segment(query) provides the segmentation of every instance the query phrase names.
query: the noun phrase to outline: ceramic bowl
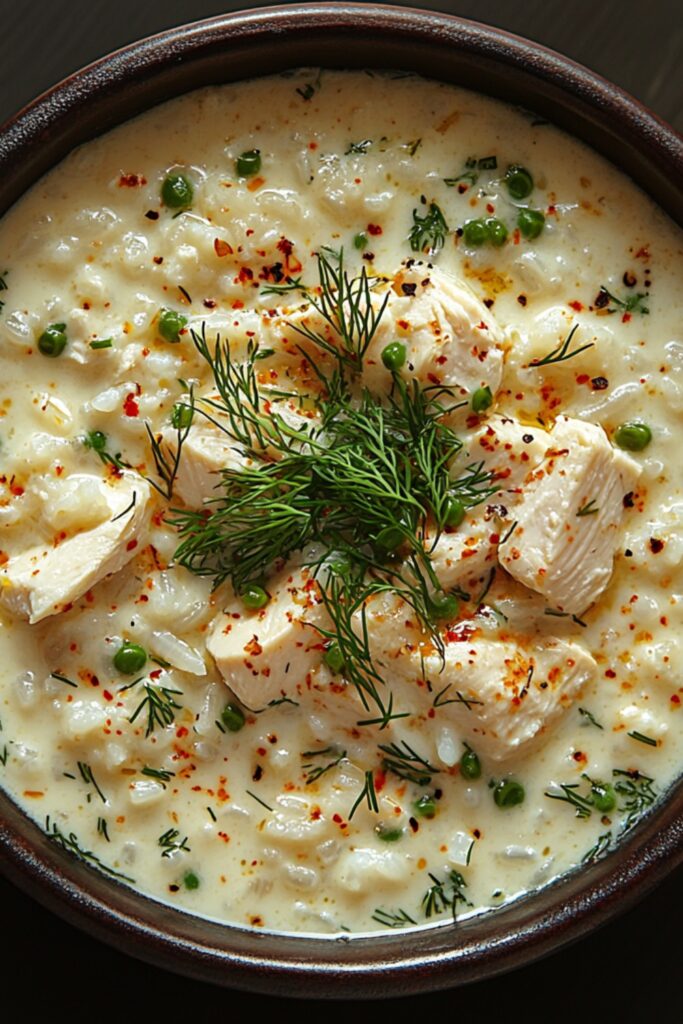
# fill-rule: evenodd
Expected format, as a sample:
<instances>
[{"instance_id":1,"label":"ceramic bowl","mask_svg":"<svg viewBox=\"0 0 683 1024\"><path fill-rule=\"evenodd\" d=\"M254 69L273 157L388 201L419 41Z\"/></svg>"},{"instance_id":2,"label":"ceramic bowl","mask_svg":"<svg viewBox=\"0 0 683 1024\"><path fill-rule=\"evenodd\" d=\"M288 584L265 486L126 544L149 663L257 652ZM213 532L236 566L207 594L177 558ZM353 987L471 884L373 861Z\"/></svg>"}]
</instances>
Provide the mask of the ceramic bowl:
<instances>
[{"instance_id":1,"label":"ceramic bowl","mask_svg":"<svg viewBox=\"0 0 683 1024\"><path fill-rule=\"evenodd\" d=\"M382 6L335 3L260 9L188 25L133 44L72 75L26 108L0 131L0 213L75 146L162 101L200 87L303 66L404 69L474 90L526 107L584 141L632 177L674 219L683 225L683 142L674 131L617 88L559 54L501 31L438 13ZM629 834L615 854L507 907L471 919L406 935L391 933L360 939L274 935L206 921L153 901L101 875L57 849L9 799L0 793L0 867L12 881L69 921L133 956L199 979L262 992L319 997L364 997L393 996L453 986L515 968L573 941L635 903L683 860L683 783Z\"/></svg>"}]
</instances>

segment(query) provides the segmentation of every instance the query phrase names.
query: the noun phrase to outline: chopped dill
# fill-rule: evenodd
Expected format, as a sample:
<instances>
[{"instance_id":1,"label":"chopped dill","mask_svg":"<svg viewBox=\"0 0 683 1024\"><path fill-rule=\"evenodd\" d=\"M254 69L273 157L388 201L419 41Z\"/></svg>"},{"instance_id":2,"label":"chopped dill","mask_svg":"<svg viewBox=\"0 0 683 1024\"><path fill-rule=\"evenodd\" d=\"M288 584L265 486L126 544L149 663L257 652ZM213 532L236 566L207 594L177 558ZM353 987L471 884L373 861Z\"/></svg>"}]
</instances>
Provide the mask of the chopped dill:
<instances>
[{"instance_id":1,"label":"chopped dill","mask_svg":"<svg viewBox=\"0 0 683 1024\"><path fill-rule=\"evenodd\" d=\"M371 916L371 920L389 928L400 928L417 924L415 920L407 914L407 912L401 908L395 911L388 911L381 908L376 908Z\"/></svg>"},{"instance_id":2,"label":"chopped dill","mask_svg":"<svg viewBox=\"0 0 683 1024\"><path fill-rule=\"evenodd\" d=\"M365 778L363 787L352 807L348 817L350 822L359 806L365 801L369 809L374 812L378 812L379 808L375 789L373 772L370 770L365 771Z\"/></svg>"},{"instance_id":3,"label":"chopped dill","mask_svg":"<svg viewBox=\"0 0 683 1024\"><path fill-rule=\"evenodd\" d=\"M127 881L135 884L135 879L108 866L93 852L83 848L80 844L76 835L72 832L65 834L56 823L51 822L49 814L46 819L44 830L48 840L80 860L94 865L103 872L113 877Z\"/></svg>"},{"instance_id":4,"label":"chopped dill","mask_svg":"<svg viewBox=\"0 0 683 1024\"><path fill-rule=\"evenodd\" d=\"M572 339L579 328L579 324L575 324L570 331L568 335L558 346L545 356L540 359L535 359L530 362L529 366L534 368L564 362L585 351L594 346L595 342L590 342L571 350Z\"/></svg>"},{"instance_id":5,"label":"chopped dill","mask_svg":"<svg viewBox=\"0 0 683 1024\"><path fill-rule=\"evenodd\" d=\"M450 229L440 208L436 203L430 202L427 213L423 216L419 215L417 209L413 209L413 225L408 236L411 248L415 252L421 252L430 255L435 255L444 245L446 237Z\"/></svg>"}]
</instances>

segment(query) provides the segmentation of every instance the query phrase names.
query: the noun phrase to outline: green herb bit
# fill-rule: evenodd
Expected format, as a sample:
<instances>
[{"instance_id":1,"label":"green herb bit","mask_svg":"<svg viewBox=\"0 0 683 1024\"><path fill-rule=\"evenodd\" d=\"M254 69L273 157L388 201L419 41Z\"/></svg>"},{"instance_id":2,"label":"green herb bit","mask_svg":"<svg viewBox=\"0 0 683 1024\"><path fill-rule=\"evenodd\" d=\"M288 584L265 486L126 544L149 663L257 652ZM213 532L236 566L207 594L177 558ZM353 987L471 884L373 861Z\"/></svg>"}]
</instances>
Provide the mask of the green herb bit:
<instances>
[{"instance_id":1,"label":"green herb bit","mask_svg":"<svg viewBox=\"0 0 683 1024\"><path fill-rule=\"evenodd\" d=\"M396 842L403 838L404 830L398 827L393 827L384 823L380 823L375 827L375 831L379 839L385 842L391 843Z\"/></svg>"},{"instance_id":2,"label":"green herb bit","mask_svg":"<svg viewBox=\"0 0 683 1024\"><path fill-rule=\"evenodd\" d=\"M0 292L6 291L8 288L6 278L9 272L7 269L0 274ZM0 315L5 305L5 301L0 300Z\"/></svg>"},{"instance_id":3,"label":"green herb bit","mask_svg":"<svg viewBox=\"0 0 683 1024\"><path fill-rule=\"evenodd\" d=\"M89 347L93 350L100 350L112 348L113 342L111 338L107 338L103 339L97 339L93 340L89 343Z\"/></svg>"},{"instance_id":4,"label":"green herb bit","mask_svg":"<svg viewBox=\"0 0 683 1024\"><path fill-rule=\"evenodd\" d=\"M130 464L122 460L120 453L113 455L107 449L107 435L97 429L86 433L80 440L84 447L93 450L104 464L113 466L118 469L130 468Z\"/></svg>"},{"instance_id":5,"label":"green herb bit","mask_svg":"<svg viewBox=\"0 0 683 1024\"><path fill-rule=\"evenodd\" d=\"M184 210L191 206L194 196L194 189L189 177L176 171L167 175L162 183L160 195L163 203L172 210Z\"/></svg>"},{"instance_id":6,"label":"green herb bit","mask_svg":"<svg viewBox=\"0 0 683 1024\"><path fill-rule=\"evenodd\" d=\"M539 210L535 210L527 208L521 208L518 214L517 221L517 225L523 237L530 241L539 237L543 230L545 225L545 215Z\"/></svg>"},{"instance_id":7,"label":"green herb bit","mask_svg":"<svg viewBox=\"0 0 683 1024\"><path fill-rule=\"evenodd\" d=\"M371 147L373 143L371 139L366 139L358 142L351 142L346 150L344 155L365 155Z\"/></svg>"},{"instance_id":8,"label":"green herb bit","mask_svg":"<svg viewBox=\"0 0 683 1024\"><path fill-rule=\"evenodd\" d=\"M66 323L56 323L48 326L38 338L38 350L45 356L53 358L60 356L67 344Z\"/></svg>"},{"instance_id":9,"label":"green herb bit","mask_svg":"<svg viewBox=\"0 0 683 1024\"><path fill-rule=\"evenodd\" d=\"M293 278L289 276L285 278L285 283L279 284L265 285L260 288L260 295L264 296L269 295L282 295L297 292L307 295L309 291L308 287L302 283L301 277Z\"/></svg>"},{"instance_id":10,"label":"green herb bit","mask_svg":"<svg viewBox=\"0 0 683 1024\"><path fill-rule=\"evenodd\" d=\"M417 151L422 144L422 138L419 138L403 144L402 148L406 150L411 157L414 157Z\"/></svg>"},{"instance_id":11,"label":"green herb bit","mask_svg":"<svg viewBox=\"0 0 683 1024\"><path fill-rule=\"evenodd\" d=\"M98 834L102 836L107 842L111 842L108 832L108 823L104 817L98 817L97 822L97 830Z\"/></svg>"},{"instance_id":12,"label":"green herb bit","mask_svg":"<svg viewBox=\"0 0 683 1024\"><path fill-rule=\"evenodd\" d=\"M571 344L574 336L579 328L579 324L575 324L570 331L568 335L558 346L545 356L540 359L531 360L529 367L538 367L563 362L574 357L582 352L594 347L594 342L588 343L571 351Z\"/></svg>"},{"instance_id":13,"label":"green herb bit","mask_svg":"<svg viewBox=\"0 0 683 1024\"><path fill-rule=\"evenodd\" d=\"M645 744L650 746L657 747L659 742L653 738L634 730L626 734L631 738Z\"/></svg>"},{"instance_id":14,"label":"green herb bit","mask_svg":"<svg viewBox=\"0 0 683 1024\"><path fill-rule=\"evenodd\" d=\"M443 179L445 184L450 187L458 185L462 183L471 186L475 185L479 178L479 172L483 170L493 170L497 169L497 157L494 155L482 158L470 157L466 160L463 171L458 176L450 178Z\"/></svg>"},{"instance_id":15,"label":"green herb bit","mask_svg":"<svg viewBox=\"0 0 683 1024\"><path fill-rule=\"evenodd\" d=\"M172 408L170 417L171 425L177 430L182 430L190 427L194 417L194 409L192 405L189 405L182 401L174 403Z\"/></svg>"},{"instance_id":16,"label":"green herb bit","mask_svg":"<svg viewBox=\"0 0 683 1024\"><path fill-rule=\"evenodd\" d=\"M135 879L116 870L103 863L95 853L82 847L73 831L68 834L63 833L56 823L52 822L48 814L44 830L48 840L67 852L72 854L80 860L94 865L106 874L134 884Z\"/></svg>"},{"instance_id":17,"label":"green herb bit","mask_svg":"<svg viewBox=\"0 0 683 1024\"><path fill-rule=\"evenodd\" d=\"M519 165L512 165L507 168L505 179L505 184L512 199L517 200L527 199L535 187L531 173L525 168Z\"/></svg>"},{"instance_id":18,"label":"green herb bit","mask_svg":"<svg viewBox=\"0 0 683 1024\"><path fill-rule=\"evenodd\" d=\"M597 843L582 856L582 864L592 863L603 858L610 850L612 843L612 831L610 830L598 837Z\"/></svg>"},{"instance_id":19,"label":"green herb bit","mask_svg":"<svg viewBox=\"0 0 683 1024\"><path fill-rule=\"evenodd\" d=\"M156 769L149 766L144 766L141 770L141 774L156 780L160 782L165 790L167 784L175 775L176 773L170 770L162 769Z\"/></svg>"},{"instance_id":20,"label":"green herb bit","mask_svg":"<svg viewBox=\"0 0 683 1024\"><path fill-rule=\"evenodd\" d=\"M4 744L3 747L2 752L0 752L0 763L4 768L8 762L9 752L7 744Z\"/></svg>"},{"instance_id":21,"label":"green herb bit","mask_svg":"<svg viewBox=\"0 0 683 1024\"><path fill-rule=\"evenodd\" d=\"M458 703L462 704L469 710L476 705L483 705L483 701L471 697L466 698L460 691L456 690L456 697L441 699L451 688L452 684L448 683L434 698L433 705L436 708L446 706L453 703Z\"/></svg>"},{"instance_id":22,"label":"green herb bit","mask_svg":"<svg viewBox=\"0 0 683 1024\"><path fill-rule=\"evenodd\" d=\"M441 914L449 909L455 922L457 915L457 904L460 902L470 906L472 905L465 895L464 890L467 886L464 877L457 871L451 870L443 881L430 872L429 877L433 883L423 897L421 903L426 918Z\"/></svg>"},{"instance_id":23,"label":"green herb bit","mask_svg":"<svg viewBox=\"0 0 683 1024\"><path fill-rule=\"evenodd\" d=\"M192 871L187 871L183 877L183 882L186 888L187 889L192 891L198 889L200 885L200 880L196 873Z\"/></svg>"},{"instance_id":24,"label":"green herb bit","mask_svg":"<svg viewBox=\"0 0 683 1024\"><path fill-rule=\"evenodd\" d=\"M163 848L162 857L171 857L174 853L182 851L187 852L191 852L191 848L187 845L189 837L185 836L180 842L177 841L180 834L178 829L170 828L158 838L158 845ZM188 886L188 888L195 888L198 886Z\"/></svg>"},{"instance_id":25,"label":"green herb bit","mask_svg":"<svg viewBox=\"0 0 683 1024\"><path fill-rule=\"evenodd\" d=\"M266 809L271 812L273 811L273 808L253 792L249 790L245 790L246 794L250 796L258 803Z\"/></svg>"},{"instance_id":26,"label":"green herb bit","mask_svg":"<svg viewBox=\"0 0 683 1024\"><path fill-rule=\"evenodd\" d=\"M596 719L592 713L588 710L584 708L580 707L578 709L580 714L587 722L601 730L604 728Z\"/></svg>"},{"instance_id":27,"label":"green herb bit","mask_svg":"<svg viewBox=\"0 0 683 1024\"><path fill-rule=\"evenodd\" d=\"M421 252L434 256L444 245L446 236L450 229L441 210L437 204L433 202L429 204L428 212L422 217L418 214L417 208L413 210L413 225L408 236L412 251Z\"/></svg>"},{"instance_id":28,"label":"green herb bit","mask_svg":"<svg viewBox=\"0 0 683 1024\"><path fill-rule=\"evenodd\" d=\"M149 476L144 477L160 495L167 500L171 499L175 482L180 465L183 447L188 435L194 417L195 403L193 391L191 388L186 402L182 404L182 412L177 413L177 418L180 425L176 427L176 436L174 449L163 448L161 435L155 435L147 421L145 427L150 444L155 470L162 483L158 483Z\"/></svg>"},{"instance_id":29,"label":"green herb bit","mask_svg":"<svg viewBox=\"0 0 683 1024\"><path fill-rule=\"evenodd\" d=\"M590 797L584 796L577 792L579 785L577 782L570 784L560 784L559 788L561 792L546 791L544 795L551 799L567 802L576 809L576 816L584 819L590 817L594 806L593 801Z\"/></svg>"},{"instance_id":30,"label":"green herb bit","mask_svg":"<svg viewBox=\"0 0 683 1024\"><path fill-rule=\"evenodd\" d=\"M500 809L508 809L520 805L525 800L525 791L522 785L517 781L509 779L499 781L493 791L494 802Z\"/></svg>"},{"instance_id":31,"label":"green herb bit","mask_svg":"<svg viewBox=\"0 0 683 1024\"><path fill-rule=\"evenodd\" d=\"M305 83L302 87L298 87L296 91L302 98L306 102L310 101L314 95L321 87L321 72L318 72L317 78L314 81Z\"/></svg>"},{"instance_id":32,"label":"green herb bit","mask_svg":"<svg viewBox=\"0 0 683 1024\"><path fill-rule=\"evenodd\" d=\"M621 833L625 832L632 827L648 807L652 805L658 797L654 787L654 779L649 777L637 770L630 770L614 769L612 774L615 781L613 785L616 792L623 800L619 810L627 814L621 828Z\"/></svg>"},{"instance_id":33,"label":"green herb bit","mask_svg":"<svg viewBox=\"0 0 683 1024\"><path fill-rule=\"evenodd\" d=\"M90 766L90 765L84 762L78 761L77 766L82 779L88 785L92 785L103 803L108 802L97 782Z\"/></svg>"},{"instance_id":34,"label":"green herb bit","mask_svg":"<svg viewBox=\"0 0 683 1024\"><path fill-rule=\"evenodd\" d=\"M322 765L313 765L311 762L302 764L302 769L305 775L306 785L314 783L323 775L337 766L347 755L346 749L340 752L334 747L328 747L315 751L306 751L301 754L302 759L307 759L317 757L321 757L329 754L336 755L333 759L326 764Z\"/></svg>"},{"instance_id":35,"label":"green herb bit","mask_svg":"<svg viewBox=\"0 0 683 1024\"><path fill-rule=\"evenodd\" d=\"M385 770L391 772L401 778L420 786L428 785L434 774L439 774L439 769L430 764L430 762L417 753L406 741L401 741L400 745L395 743L384 745L379 745L379 749L384 753L383 766Z\"/></svg>"},{"instance_id":36,"label":"green herb bit","mask_svg":"<svg viewBox=\"0 0 683 1024\"><path fill-rule=\"evenodd\" d=\"M614 433L614 441L617 446L625 450L637 452L644 450L650 443L652 439L652 430L644 423L636 421L631 421L623 424L618 427Z\"/></svg>"},{"instance_id":37,"label":"green herb bit","mask_svg":"<svg viewBox=\"0 0 683 1024\"><path fill-rule=\"evenodd\" d=\"M120 646L113 657L113 663L116 670L126 675L133 675L140 671L146 663L148 658L148 654L142 646L132 641L125 640Z\"/></svg>"},{"instance_id":38,"label":"green herb bit","mask_svg":"<svg viewBox=\"0 0 683 1024\"><path fill-rule=\"evenodd\" d=\"M175 722L175 711L181 709L182 705L178 704L173 698L178 695L182 695L182 691L172 689L165 687L144 683L143 688L145 696L128 720L133 724L144 711L147 719L146 724L145 737L149 737L157 727L165 728Z\"/></svg>"},{"instance_id":39,"label":"green herb bit","mask_svg":"<svg viewBox=\"0 0 683 1024\"><path fill-rule=\"evenodd\" d=\"M180 332L187 326L188 318L178 311L166 308L160 310L158 318L158 329L159 333L164 340L173 343L178 343L180 340Z\"/></svg>"},{"instance_id":40,"label":"green herb bit","mask_svg":"<svg viewBox=\"0 0 683 1024\"><path fill-rule=\"evenodd\" d=\"M607 313L612 313L621 312L625 314L638 313L642 315L646 315L650 312L649 307L645 305L645 300L649 298L649 293L639 293L627 294L625 298L620 298L614 295L603 285L601 287L595 304L599 308L607 308ZM612 308L606 300L611 301L614 305Z\"/></svg>"},{"instance_id":41,"label":"green herb bit","mask_svg":"<svg viewBox=\"0 0 683 1024\"><path fill-rule=\"evenodd\" d=\"M374 778L372 770L366 770L364 784L362 789L354 803L349 814L349 821L352 819L359 806L365 801L370 811L377 813L379 809L377 799L374 783Z\"/></svg>"},{"instance_id":42,"label":"green herb bit","mask_svg":"<svg viewBox=\"0 0 683 1024\"><path fill-rule=\"evenodd\" d=\"M228 703L223 709L221 713L221 721L230 732L238 732L245 726L245 715L241 708L236 703Z\"/></svg>"},{"instance_id":43,"label":"green herb bit","mask_svg":"<svg viewBox=\"0 0 683 1024\"><path fill-rule=\"evenodd\" d=\"M356 250L360 250L364 249L368 242L368 235L364 232L360 232L354 235L353 241L353 245Z\"/></svg>"},{"instance_id":44,"label":"green herb bit","mask_svg":"<svg viewBox=\"0 0 683 1024\"><path fill-rule=\"evenodd\" d=\"M416 921L408 915L406 911L400 908L395 911L388 911L377 907L371 916L371 920L376 921L377 923L389 928L401 928L410 925L417 925Z\"/></svg>"},{"instance_id":45,"label":"green herb bit","mask_svg":"<svg viewBox=\"0 0 683 1024\"><path fill-rule=\"evenodd\" d=\"M244 152L235 160L235 170L238 177L243 178L252 177L260 172L262 164L260 150L255 149Z\"/></svg>"},{"instance_id":46,"label":"green herb bit","mask_svg":"<svg viewBox=\"0 0 683 1024\"><path fill-rule=\"evenodd\" d=\"M344 667L344 656L338 643L333 640L327 647L324 653L323 660L328 667L335 673L341 672Z\"/></svg>"},{"instance_id":47,"label":"green herb bit","mask_svg":"<svg viewBox=\"0 0 683 1024\"><path fill-rule=\"evenodd\" d=\"M595 505L596 499L592 499L577 510L576 515L578 517L583 517L598 513L599 511L599 507Z\"/></svg>"},{"instance_id":48,"label":"green herb bit","mask_svg":"<svg viewBox=\"0 0 683 1024\"><path fill-rule=\"evenodd\" d=\"M55 672L51 672L51 677L70 686L74 688L78 688L78 683L62 674Z\"/></svg>"},{"instance_id":49,"label":"green herb bit","mask_svg":"<svg viewBox=\"0 0 683 1024\"><path fill-rule=\"evenodd\" d=\"M484 386L475 390L472 396L471 403L473 411L480 415L493 405L493 396L491 390L488 386Z\"/></svg>"}]
</instances>

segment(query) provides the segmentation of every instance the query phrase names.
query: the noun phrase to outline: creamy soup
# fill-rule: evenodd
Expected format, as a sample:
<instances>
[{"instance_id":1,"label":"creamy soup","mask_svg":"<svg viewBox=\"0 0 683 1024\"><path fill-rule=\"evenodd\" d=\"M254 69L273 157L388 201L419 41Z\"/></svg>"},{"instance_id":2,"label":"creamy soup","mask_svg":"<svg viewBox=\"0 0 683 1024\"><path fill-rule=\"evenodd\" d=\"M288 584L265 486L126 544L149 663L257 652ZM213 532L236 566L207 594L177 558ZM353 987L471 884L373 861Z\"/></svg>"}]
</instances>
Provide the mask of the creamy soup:
<instances>
[{"instance_id":1,"label":"creamy soup","mask_svg":"<svg viewBox=\"0 0 683 1024\"><path fill-rule=\"evenodd\" d=\"M72 153L10 211L0 225L0 612L2 661L0 773L4 787L55 843L110 875L180 909L253 928L335 934L430 925L502 905L610 852L680 774L682 479L680 444L683 357L680 234L657 208L613 167L536 116L452 87L406 75L302 71L194 93L159 107Z\"/></svg>"}]
</instances>

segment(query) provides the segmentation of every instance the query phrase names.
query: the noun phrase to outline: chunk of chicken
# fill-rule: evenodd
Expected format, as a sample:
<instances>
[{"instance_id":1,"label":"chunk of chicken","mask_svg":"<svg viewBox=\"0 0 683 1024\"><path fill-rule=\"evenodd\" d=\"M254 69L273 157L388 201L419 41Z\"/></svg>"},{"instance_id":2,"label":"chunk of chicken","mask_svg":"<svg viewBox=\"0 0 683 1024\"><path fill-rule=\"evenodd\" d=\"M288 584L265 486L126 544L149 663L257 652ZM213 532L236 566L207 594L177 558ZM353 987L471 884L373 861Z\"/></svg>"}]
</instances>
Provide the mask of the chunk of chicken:
<instances>
[{"instance_id":1,"label":"chunk of chicken","mask_svg":"<svg viewBox=\"0 0 683 1024\"><path fill-rule=\"evenodd\" d=\"M221 484L221 470L228 469L239 470L248 464L231 437L207 421L192 424L183 443L173 490L187 506L197 508L217 496L216 489ZM169 425L162 432L162 440L174 455L177 448L178 432Z\"/></svg>"},{"instance_id":2,"label":"chunk of chicken","mask_svg":"<svg viewBox=\"0 0 683 1024\"><path fill-rule=\"evenodd\" d=\"M54 545L40 544L12 557L0 573L0 601L15 614L33 623L63 611L100 581L123 568L140 549L142 536L147 522L147 508L150 498L150 486L134 473L123 473L119 479L99 480L99 492L106 502L107 518L98 525L84 530ZM89 510L84 508L84 521L88 522Z\"/></svg>"},{"instance_id":3,"label":"chunk of chicken","mask_svg":"<svg viewBox=\"0 0 683 1024\"><path fill-rule=\"evenodd\" d=\"M482 466L482 470L491 474L491 484L501 491L490 501L505 504L504 494L518 494L530 471L538 466L553 443L553 439L547 431L538 426L529 426L507 416L492 415L485 422L465 443L453 464L452 471L457 473L469 465Z\"/></svg>"},{"instance_id":4,"label":"chunk of chicken","mask_svg":"<svg viewBox=\"0 0 683 1024\"><path fill-rule=\"evenodd\" d=\"M503 366L503 335L492 314L465 284L450 275L427 264L408 259L391 280L388 302L378 328L364 357L363 382L372 392L385 391L391 386L391 374L382 363L381 352L389 342L400 341L406 346L406 361L400 372L405 377L414 377L426 385L439 383L458 389L464 397L483 385L495 392L500 384ZM377 291L377 305L384 298L382 291Z\"/></svg>"},{"instance_id":5,"label":"chunk of chicken","mask_svg":"<svg viewBox=\"0 0 683 1024\"><path fill-rule=\"evenodd\" d=\"M305 570L293 572L286 571L270 582L268 588L273 597L261 611L222 612L215 620L206 646L224 680L240 701L250 708L261 709L274 699L296 693L298 687L307 688L312 674L322 661L324 642L314 626L327 624L327 615L317 583Z\"/></svg>"},{"instance_id":6,"label":"chunk of chicken","mask_svg":"<svg viewBox=\"0 0 683 1024\"><path fill-rule=\"evenodd\" d=\"M424 670L435 692L443 691L442 713L454 720L466 740L478 754L498 762L519 755L548 736L550 729L594 677L597 667L593 658L577 644L552 639L530 645L527 651L510 642L478 640L476 624L471 623L472 633L469 639L467 624L462 622L454 633L459 639L446 645L444 668L438 655L432 654L424 659Z\"/></svg>"},{"instance_id":7,"label":"chunk of chicken","mask_svg":"<svg viewBox=\"0 0 683 1024\"><path fill-rule=\"evenodd\" d=\"M553 445L546 453L544 461L530 476L514 514L516 525L499 549L499 562L515 579L544 596L553 607L569 613L582 613L601 595L611 579L614 554L618 545L624 496L635 487L640 471L638 464L626 454L613 448L601 427L566 417L559 417L552 432Z\"/></svg>"}]
</instances>

